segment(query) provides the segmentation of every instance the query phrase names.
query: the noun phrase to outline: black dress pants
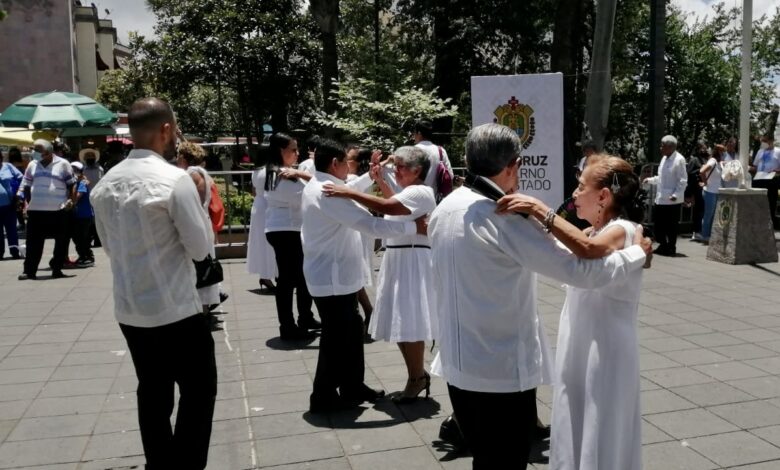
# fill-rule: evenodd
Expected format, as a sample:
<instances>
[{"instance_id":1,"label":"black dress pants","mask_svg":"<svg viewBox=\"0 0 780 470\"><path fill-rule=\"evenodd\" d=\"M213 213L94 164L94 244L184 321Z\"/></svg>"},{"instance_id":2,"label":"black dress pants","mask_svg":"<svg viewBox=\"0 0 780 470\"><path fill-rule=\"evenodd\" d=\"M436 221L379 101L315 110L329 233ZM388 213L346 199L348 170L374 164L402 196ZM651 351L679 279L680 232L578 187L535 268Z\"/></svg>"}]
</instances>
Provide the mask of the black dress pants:
<instances>
[{"instance_id":1,"label":"black dress pants","mask_svg":"<svg viewBox=\"0 0 780 470\"><path fill-rule=\"evenodd\" d=\"M678 234L678 229L681 212L681 204L665 205L659 205L657 204L653 206L654 232L656 240L660 245L659 249L666 251L670 254L676 254L676 245Z\"/></svg>"},{"instance_id":2,"label":"black dress pants","mask_svg":"<svg viewBox=\"0 0 780 470\"><path fill-rule=\"evenodd\" d=\"M217 376L214 343L207 317L199 313L177 322L159 327L143 328L120 324L132 357L139 383L137 391L139 423L147 470L168 469L202 469L206 468L217 388ZM175 429L171 428L170 419L174 406L174 384L178 385L180 394Z\"/></svg>"},{"instance_id":3,"label":"black dress pants","mask_svg":"<svg viewBox=\"0 0 780 470\"><path fill-rule=\"evenodd\" d=\"M43 254L44 242L46 238L55 238L55 243L53 256L49 263L50 267L55 271L61 270L66 260L70 235L69 223L70 215L67 211L61 210L57 211L27 211L26 246L26 255L24 263L24 272L29 275L36 275L39 263Z\"/></svg>"},{"instance_id":4,"label":"black dress pants","mask_svg":"<svg viewBox=\"0 0 780 470\"><path fill-rule=\"evenodd\" d=\"M318 361L313 386L313 398L324 400L334 399L337 395L337 389L344 395L357 394L363 385L365 371L363 341L363 321L358 311L357 292L345 295L314 298L322 324Z\"/></svg>"},{"instance_id":5,"label":"black dress pants","mask_svg":"<svg viewBox=\"0 0 780 470\"><path fill-rule=\"evenodd\" d=\"M756 188L767 188L767 195L769 206L770 220L774 228L778 230L778 221L775 215L776 211L778 196L778 190L780 186L780 178L776 177L769 180L752 180L752 186Z\"/></svg>"},{"instance_id":6,"label":"black dress pants","mask_svg":"<svg viewBox=\"0 0 780 470\"><path fill-rule=\"evenodd\" d=\"M299 317L299 323L303 323L313 318L312 307L312 300L306 284L303 272L303 256L300 232L292 231L266 232L266 238L274 250L279 274L276 289L275 297L279 324L282 329L294 327L295 323L293 311L293 293L297 292L297 305Z\"/></svg>"},{"instance_id":7,"label":"black dress pants","mask_svg":"<svg viewBox=\"0 0 780 470\"><path fill-rule=\"evenodd\" d=\"M73 240L78 257L79 260L94 260L94 254L91 248L90 236L91 231L94 226L93 218L79 218L74 215L71 220L71 239Z\"/></svg>"},{"instance_id":8,"label":"black dress pants","mask_svg":"<svg viewBox=\"0 0 780 470\"><path fill-rule=\"evenodd\" d=\"M534 388L523 392L503 393L489 393L464 390L448 384L449 395L459 427L473 456L473 470L511 469L516 470L526 469L536 426L536 405Z\"/></svg>"}]
</instances>

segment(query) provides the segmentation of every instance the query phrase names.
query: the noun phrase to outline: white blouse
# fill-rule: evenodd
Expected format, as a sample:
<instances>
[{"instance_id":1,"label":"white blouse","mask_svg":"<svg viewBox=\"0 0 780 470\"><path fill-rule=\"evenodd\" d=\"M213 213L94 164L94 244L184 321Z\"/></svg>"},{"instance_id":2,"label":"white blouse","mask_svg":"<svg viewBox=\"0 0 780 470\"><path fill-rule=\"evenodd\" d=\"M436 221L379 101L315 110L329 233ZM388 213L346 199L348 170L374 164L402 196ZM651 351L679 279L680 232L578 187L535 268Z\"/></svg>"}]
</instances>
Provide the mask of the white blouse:
<instances>
[{"instance_id":1,"label":"white blouse","mask_svg":"<svg viewBox=\"0 0 780 470\"><path fill-rule=\"evenodd\" d=\"M641 269L645 259L644 251L637 245L597 260L581 260L560 245L533 219L526 219L515 214L499 215L495 213L495 203L465 188L459 188L444 199L431 216L428 232L431 241L434 285L437 293L440 337L440 357L442 374L448 383L465 390L496 393L507 393L531 389L552 380L552 361L537 310L536 272L577 287L590 288L604 286L634 270Z\"/></svg>"},{"instance_id":2,"label":"white blouse","mask_svg":"<svg viewBox=\"0 0 780 470\"><path fill-rule=\"evenodd\" d=\"M263 195L266 200L267 204L265 215L265 232L292 231L300 231L302 223L301 206L301 201L302 195L306 182L300 179L296 180L281 179L276 188L277 189L264 191ZM260 183L264 184L265 180Z\"/></svg>"}]
</instances>

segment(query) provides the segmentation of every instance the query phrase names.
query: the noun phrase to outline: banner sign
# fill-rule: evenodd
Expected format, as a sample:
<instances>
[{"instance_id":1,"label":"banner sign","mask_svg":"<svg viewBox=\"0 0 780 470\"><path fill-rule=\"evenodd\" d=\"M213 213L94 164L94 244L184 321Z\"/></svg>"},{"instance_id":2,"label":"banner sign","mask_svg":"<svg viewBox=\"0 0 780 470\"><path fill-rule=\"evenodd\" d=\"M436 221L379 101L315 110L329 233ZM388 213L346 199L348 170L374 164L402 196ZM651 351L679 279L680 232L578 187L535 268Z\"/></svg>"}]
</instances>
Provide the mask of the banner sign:
<instances>
[{"instance_id":1,"label":"banner sign","mask_svg":"<svg viewBox=\"0 0 780 470\"><path fill-rule=\"evenodd\" d=\"M550 207L556 208L564 201L563 159L563 77L561 73L502 76L471 76L472 114L473 127L483 124L493 122L505 125L513 129L523 142L522 159L519 171L519 191L542 200Z\"/></svg>"}]
</instances>

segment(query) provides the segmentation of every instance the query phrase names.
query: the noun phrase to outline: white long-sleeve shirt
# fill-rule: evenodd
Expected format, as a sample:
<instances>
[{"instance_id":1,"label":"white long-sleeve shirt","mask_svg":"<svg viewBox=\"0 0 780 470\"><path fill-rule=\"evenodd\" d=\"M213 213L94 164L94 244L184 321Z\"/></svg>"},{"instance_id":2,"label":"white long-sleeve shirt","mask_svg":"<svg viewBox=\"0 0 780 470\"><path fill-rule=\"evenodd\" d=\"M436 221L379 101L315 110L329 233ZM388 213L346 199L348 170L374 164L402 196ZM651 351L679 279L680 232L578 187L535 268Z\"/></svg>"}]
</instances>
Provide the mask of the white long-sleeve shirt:
<instances>
[{"instance_id":1,"label":"white long-sleeve shirt","mask_svg":"<svg viewBox=\"0 0 780 470\"><path fill-rule=\"evenodd\" d=\"M285 179L282 179L274 190L267 190L263 192L267 203L265 215L265 232L292 231L300 231L302 222L301 209L301 198L306 181L299 179L294 181Z\"/></svg>"},{"instance_id":2,"label":"white long-sleeve shirt","mask_svg":"<svg viewBox=\"0 0 780 470\"><path fill-rule=\"evenodd\" d=\"M634 270L642 268L646 256L640 247L634 246L598 260L581 260L560 245L533 219L526 219L514 214L500 215L495 213L495 203L465 188L459 188L444 200L432 214L428 231L432 248L434 286L437 293L440 336L439 342L442 373L447 382L461 389L484 392L505 393L527 390L552 380L552 362L537 311L536 272L577 287L590 288L604 286Z\"/></svg>"},{"instance_id":3,"label":"white long-sleeve shirt","mask_svg":"<svg viewBox=\"0 0 780 470\"><path fill-rule=\"evenodd\" d=\"M685 158L675 150L669 157L664 156L661 161L658 168L658 175L647 179L646 182L657 186L654 204L658 205L669 205L682 204L684 197L684 192L687 185L688 178ZM674 201L669 200L673 195L677 199Z\"/></svg>"},{"instance_id":4,"label":"white long-sleeve shirt","mask_svg":"<svg viewBox=\"0 0 780 470\"><path fill-rule=\"evenodd\" d=\"M173 323L199 313L202 308L195 286L196 280L193 260L203 260L210 252L210 225L206 219L196 187L191 178L185 171L170 164L153 151L138 149L131 152L128 157L105 175L92 191L90 198L96 217L96 227L104 248L110 259L113 276L115 315L119 323L140 327L155 327Z\"/></svg>"},{"instance_id":5,"label":"white long-sleeve shirt","mask_svg":"<svg viewBox=\"0 0 780 470\"><path fill-rule=\"evenodd\" d=\"M360 232L379 238L389 237L416 233L416 224L412 222L391 221L374 217L366 210L353 201L344 198L328 197L321 191L324 184L344 185L343 181L329 174L317 171L304 189L302 206L303 222L301 233L304 257L304 274L309 291L313 297L323 297L355 293L363 287L366 277L362 242Z\"/></svg>"}]
</instances>

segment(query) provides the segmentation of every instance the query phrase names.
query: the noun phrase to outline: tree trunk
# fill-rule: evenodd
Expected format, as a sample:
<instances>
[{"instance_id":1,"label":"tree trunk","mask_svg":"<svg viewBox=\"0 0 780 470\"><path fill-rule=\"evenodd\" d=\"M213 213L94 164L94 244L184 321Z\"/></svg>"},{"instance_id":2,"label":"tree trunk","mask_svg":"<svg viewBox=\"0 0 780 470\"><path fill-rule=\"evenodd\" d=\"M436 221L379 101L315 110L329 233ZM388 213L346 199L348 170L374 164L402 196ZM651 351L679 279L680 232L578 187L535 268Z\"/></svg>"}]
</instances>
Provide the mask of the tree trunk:
<instances>
[{"instance_id":1,"label":"tree trunk","mask_svg":"<svg viewBox=\"0 0 780 470\"><path fill-rule=\"evenodd\" d=\"M594 37L590 74L588 83L585 113L585 121L590 130L592 139L599 150L603 149L604 142L607 129L612 88L611 77L611 49L617 0L599 0Z\"/></svg>"},{"instance_id":2,"label":"tree trunk","mask_svg":"<svg viewBox=\"0 0 780 470\"><path fill-rule=\"evenodd\" d=\"M577 55L582 46L581 41L583 2L579 0L558 0L556 9L553 40L551 50L551 71L563 73L564 117L564 182L565 194L569 193L574 184L574 173L573 168L579 157L575 144L578 124L576 118L576 71Z\"/></svg>"},{"instance_id":3,"label":"tree trunk","mask_svg":"<svg viewBox=\"0 0 780 470\"><path fill-rule=\"evenodd\" d=\"M338 21L340 6L339 0L311 0L310 5L310 10L320 30L322 46L322 85L323 103L325 112L329 114L336 110L336 103L331 99L334 87L333 82L338 80L338 49L337 45Z\"/></svg>"},{"instance_id":4,"label":"tree trunk","mask_svg":"<svg viewBox=\"0 0 780 470\"><path fill-rule=\"evenodd\" d=\"M650 53L650 68L649 72L650 94L648 128L649 134L646 159L651 162L660 160L660 154L658 150L664 131L664 103L665 59L665 34L666 0L650 0L651 6Z\"/></svg>"}]
</instances>

